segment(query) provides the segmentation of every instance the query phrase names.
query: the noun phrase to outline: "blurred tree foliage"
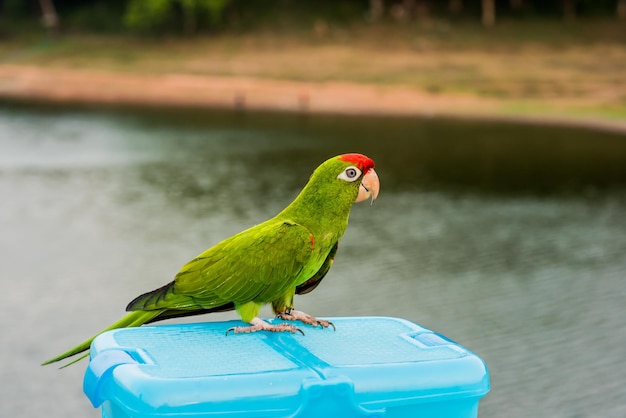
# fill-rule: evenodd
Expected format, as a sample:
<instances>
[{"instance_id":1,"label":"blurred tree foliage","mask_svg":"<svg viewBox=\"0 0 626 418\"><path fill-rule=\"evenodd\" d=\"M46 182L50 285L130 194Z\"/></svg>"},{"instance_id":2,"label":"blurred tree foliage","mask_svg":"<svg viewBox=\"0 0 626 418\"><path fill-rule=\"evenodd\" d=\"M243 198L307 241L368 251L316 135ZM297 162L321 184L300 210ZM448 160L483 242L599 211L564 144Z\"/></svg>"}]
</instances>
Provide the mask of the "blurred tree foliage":
<instances>
[{"instance_id":1,"label":"blurred tree foliage","mask_svg":"<svg viewBox=\"0 0 626 418\"><path fill-rule=\"evenodd\" d=\"M201 27L216 28L222 23L224 11L230 0L128 0L126 10L123 18L127 28L145 31L165 31L181 22L183 33L190 34L194 33Z\"/></svg>"},{"instance_id":2,"label":"blurred tree foliage","mask_svg":"<svg viewBox=\"0 0 626 418\"><path fill-rule=\"evenodd\" d=\"M500 18L513 19L554 18L569 20L590 17L600 17L626 19L626 0L0 0L0 36L56 21L62 31L103 32L119 33L128 32L139 32L157 34L192 34L229 28L244 29L259 27L276 26L297 28L304 23L313 23L321 20L334 23L383 20L391 22L399 22L425 18L481 21L487 26L495 24ZM50 16L51 9L58 16Z\"/></svg>"}]
</instances>

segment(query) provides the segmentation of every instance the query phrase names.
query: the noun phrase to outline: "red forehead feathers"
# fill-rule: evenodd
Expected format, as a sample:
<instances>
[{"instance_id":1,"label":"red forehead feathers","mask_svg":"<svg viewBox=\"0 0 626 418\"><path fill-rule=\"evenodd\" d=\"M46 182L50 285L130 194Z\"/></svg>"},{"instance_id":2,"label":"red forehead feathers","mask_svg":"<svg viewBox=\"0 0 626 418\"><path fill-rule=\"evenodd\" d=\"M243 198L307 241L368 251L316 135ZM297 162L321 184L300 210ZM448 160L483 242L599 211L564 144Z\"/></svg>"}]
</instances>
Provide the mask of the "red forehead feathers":
<instances>
[{"instance_id":1,"label":"red forehead feathers","mask_svg":"<svg viewBox=\"0 0 626 418\"><path fill-rule=\"evenodd\" d=\"M375 166L374 161L368 157L362 154L353 153L344 154L339 156L339 160L353 164L358 167L361 171L366 172Z\"/></svg>"}]
</instances>

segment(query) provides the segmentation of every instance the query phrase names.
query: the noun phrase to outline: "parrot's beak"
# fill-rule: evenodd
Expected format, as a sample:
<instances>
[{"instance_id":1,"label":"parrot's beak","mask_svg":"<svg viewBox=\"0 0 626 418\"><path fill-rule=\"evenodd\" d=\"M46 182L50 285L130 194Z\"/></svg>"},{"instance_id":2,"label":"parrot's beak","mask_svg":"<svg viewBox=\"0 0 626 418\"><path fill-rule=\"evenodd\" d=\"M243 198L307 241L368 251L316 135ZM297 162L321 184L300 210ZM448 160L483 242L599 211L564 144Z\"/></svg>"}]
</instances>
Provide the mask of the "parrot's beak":
<instances>
[{"instance_id":1,"label":"parrot's beak","mask_svg":"<svg viewBox=\"0 0 626 418\"><path fill-rule=\"evenodd\" d=\"M364 175L360 185L359 192L355 201L356 202L360 202L365 200L371 197L372 204L377 197L379 192L380 186L379 179L374 169L372 168Z\"/></svg>"}]
</instances>

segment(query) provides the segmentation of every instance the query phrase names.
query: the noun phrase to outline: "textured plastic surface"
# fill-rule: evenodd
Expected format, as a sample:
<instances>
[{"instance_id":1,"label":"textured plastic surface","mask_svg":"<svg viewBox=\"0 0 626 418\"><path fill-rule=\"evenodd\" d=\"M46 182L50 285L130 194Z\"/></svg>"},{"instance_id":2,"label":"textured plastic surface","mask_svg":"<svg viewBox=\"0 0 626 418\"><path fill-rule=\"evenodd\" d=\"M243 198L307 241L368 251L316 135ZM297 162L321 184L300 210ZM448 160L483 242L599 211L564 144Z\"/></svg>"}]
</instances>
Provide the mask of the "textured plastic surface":
<instances>
[{"instance_id":1,"label":"textured plastic surface","mask_svg":"<svg viewBox=\"0 0 626 418\"><path fill-rule=\"evenodd\" d=\"M301 326L306 335L262 332L225 336L226 329L242 324L237 321L146 327L116 330L102 334L92 343L90 363L84 377L84 391L95 407L102 406L103 418L182 417L373 417L477 417L479 399L489 391L488 372L482 360L468 350L437 334L403 319L378 317L331 318L338 330Z\"/></svg>"}]
</instances>

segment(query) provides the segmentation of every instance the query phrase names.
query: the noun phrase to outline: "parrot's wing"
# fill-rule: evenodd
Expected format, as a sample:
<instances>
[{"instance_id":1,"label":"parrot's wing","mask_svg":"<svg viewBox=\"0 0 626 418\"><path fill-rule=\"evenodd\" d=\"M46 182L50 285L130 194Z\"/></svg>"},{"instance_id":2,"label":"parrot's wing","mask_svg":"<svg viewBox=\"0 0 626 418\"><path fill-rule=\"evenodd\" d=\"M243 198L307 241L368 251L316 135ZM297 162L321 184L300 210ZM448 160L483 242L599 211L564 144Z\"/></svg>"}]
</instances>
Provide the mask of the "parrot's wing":
<instances>
[{"instance_id":1,"label":"parrot's wing","mask_svg":"<svg viewBox=\"0 0 626 418\"><path fill-rule=\"evenodd\" d=\"M131 310L140 309L212 309L250 302L270 302L302 280L302 276L307 274L307 264L310 260L313 247L312 235L307 228L293 222L278 220L270 220L235 235L210 248L182 267L173 282L159 289L141 296L131 303L127 309Z\"/></svg>"},{"instance_id":2,"label":"parrot's wing","mask_svg":"<svg viewBox=\"0 0 626 418\"><path fill-rule=\"evenodd\" d=\"M332 248L330 252L322 265L318 271L310 278L300 285L296 286L295 293L300 295L309 293L317 287L328 272L333 262L336 253L338 248L338 241Z\"/></svg>"},{"instance_id":3,"label":"parrot's wing","mask_svg":"<svg viewBox=\"0 0 626 418\"><path fill-rule=\"evenodd\" d=\"M210 301L217 297L221 300L242 304L250 301L269 302L295 285L305 272L313 250L313 236L307 228L293 222L285 221L269 221L229 238L201 255L183 268L176 279L176 286L182 294L188 295L202 304L206 300Z\"/></svg>"}]
</instances>

